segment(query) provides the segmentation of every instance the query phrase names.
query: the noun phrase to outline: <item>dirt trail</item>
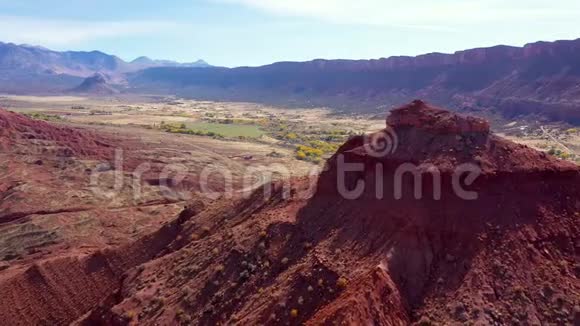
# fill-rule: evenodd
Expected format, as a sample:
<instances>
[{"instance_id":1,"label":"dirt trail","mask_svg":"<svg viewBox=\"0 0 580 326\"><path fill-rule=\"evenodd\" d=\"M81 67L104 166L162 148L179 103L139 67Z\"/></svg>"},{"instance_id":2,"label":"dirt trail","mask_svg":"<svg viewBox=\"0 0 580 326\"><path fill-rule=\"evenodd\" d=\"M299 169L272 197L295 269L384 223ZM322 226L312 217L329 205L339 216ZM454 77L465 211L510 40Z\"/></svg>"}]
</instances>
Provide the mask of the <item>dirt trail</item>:
<instances>
[{"instance_id":1,"label":"dirt trail","mask_svg":"<svg viewBox=\"0 0 580 326\"><path fill-rule=\"evenodd\" d=\"M543 127L545 126L540 126L540 128L544 134L546 136L549 138L561 147L570 153L577 154L576 152L568 147L562 143L556 138L548 131Z\"/></svg>"}]
</instances>

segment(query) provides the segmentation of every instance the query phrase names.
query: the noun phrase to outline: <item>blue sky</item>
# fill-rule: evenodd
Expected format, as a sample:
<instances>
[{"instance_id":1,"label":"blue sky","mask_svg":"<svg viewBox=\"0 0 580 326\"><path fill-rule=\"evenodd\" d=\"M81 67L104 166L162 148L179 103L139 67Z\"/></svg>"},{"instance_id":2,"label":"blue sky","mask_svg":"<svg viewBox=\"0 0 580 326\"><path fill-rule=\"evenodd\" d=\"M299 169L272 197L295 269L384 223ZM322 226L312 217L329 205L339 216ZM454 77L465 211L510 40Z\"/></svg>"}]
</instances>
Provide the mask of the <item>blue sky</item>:
<instances>
[{"instance_id":1,"label":"blue sky","mask_svg":"<svg viewBox=\"0 0 580 326\"><path fill-rule=\"evenodd\" d=\"M580 1L576 0L406 0L175 0L153 1L121 0L18 0L0 0L0 41L39 45L58 50L100 50L130 60L142 55L157 59L169 59L186 62L201 58L213 64L226 66L259 65L279 61L300 61L322 58L368 59L400 55L414 55L431 52L451 52L463 49L501 44L518 45L540 40L573 39L580 38Z\"/></svg>"}]
</instances>

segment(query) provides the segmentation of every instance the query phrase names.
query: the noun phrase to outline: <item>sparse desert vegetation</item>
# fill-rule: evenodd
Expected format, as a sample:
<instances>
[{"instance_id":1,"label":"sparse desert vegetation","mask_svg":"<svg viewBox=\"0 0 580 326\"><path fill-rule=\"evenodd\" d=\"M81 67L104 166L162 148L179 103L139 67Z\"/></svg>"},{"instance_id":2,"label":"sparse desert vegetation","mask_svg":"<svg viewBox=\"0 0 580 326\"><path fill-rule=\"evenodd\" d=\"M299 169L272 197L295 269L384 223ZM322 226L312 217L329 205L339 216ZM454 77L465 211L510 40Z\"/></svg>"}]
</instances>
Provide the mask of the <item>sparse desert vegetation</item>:
<instances>
[{"instance_id":1,"label":"sparse desert vegetation","mask_svg":"<svg viewBox=\"0 0 580 326\"><path fill-rule=\"evenodd\" d=\"M76 97L58 98L43 102L37 97L8 96L0 104L18 112L22 112L34 118L50 121L67 121L74 123L101 126L128 126L176 134L199 136L238 142L241 147L248 142L271 146L273 156L280 155L285 151L291 151L290 158L317 164L335 152L339 145L352 136L380 128L381 121L365 118L334 115L329 109L287 109L248 103L224 103L201 101L167 99L129 98L120 98L114 101L110 100Z\"/></svg>"},{"instance_id":2,"label":"sparse desert vegetation","mask_svg":"<svg viewBox=\"0 0 580 326\"><path fill-rule=\"evenodd\" d=\"M289 109L250 103L197 101L184 99L166 98L149 98L141 96L119 97L113 99L74 97L56 97L6 96L0 99L0 106L24 113L36 119L48 121L62 121L99 126L128 126L164 132L226 140L236 142L242 147L248 142L271 146L271 153L282 153L281 149L292 152L289 156L297 160L318 164L335 152L338 147L352 136L381 129L382 120L369 115L338 115L327 109ZM508 123L500 119L494 123L494 129L508 138L566 160L580 162L580 128L560 123L555 123L543 125L536 122L516 121Z\"/></svg>"}]
</instances>

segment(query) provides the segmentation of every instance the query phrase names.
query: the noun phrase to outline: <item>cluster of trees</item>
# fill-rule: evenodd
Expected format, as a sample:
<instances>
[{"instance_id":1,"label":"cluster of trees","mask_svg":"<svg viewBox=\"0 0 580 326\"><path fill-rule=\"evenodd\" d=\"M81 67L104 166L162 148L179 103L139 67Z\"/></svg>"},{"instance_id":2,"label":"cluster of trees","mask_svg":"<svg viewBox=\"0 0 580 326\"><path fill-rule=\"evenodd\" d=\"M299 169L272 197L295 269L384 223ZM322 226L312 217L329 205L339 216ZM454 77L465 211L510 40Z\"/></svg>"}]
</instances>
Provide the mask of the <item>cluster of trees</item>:
<instances>
[{"instance_id":1,"label":"cluster of trees","mask_svg":"<svg viewBox=\"0 0 580 326\"><path fill-rule=\"evenodd\" d=\"M576 158L576 155L563 151L559 149L556 149L552 147L549 151L548 149L548 154L555 156L561 159L568 160L572 160Z\"/></svg>"},{"instance_id":2,"label":"cluster of trees","mask_svg":"<svg viewBox=\"0 0 580 326\"><path fill-rule=\"evenodd\" d=\"M299 136L297 132L287 131L279 134L277 138L284 140L290 141L294 141L299 140L306 141L316 139L322 140L328 142L344 142L352 134L345 131L337 131L328 133L324 133L318 132L305 134Z\"/></svg>"},{"instance_id":3,"label":"cluster of trees","mask_svg":"<svg viewBox=\"0 0 580 326\"><path fill-rule=\"evenodd\" d=\"M344 130L332 130L328 131L314 130L308 130L301 134L295 131L291 131L287 130L286 126L281 125L280 131L277 133L276 138L292 143L305 142L316 140L319 140L332 143L333 142L343 142L348 139L348 137L354 134L353 132Z\"/></svg>"},{"instance_id":4,"label":"cluster of trees","mask_svg":"<svg viewBox=\"0 0 580 326\"><path fill-rule=\"evenodd\" d=\"M296 148L296 158L300 160L309 161L309 162L318 163L327 155L333 155L337 150L340 144L330 143L319 140L311 141L306 145L298 145Z\"/></svg>"},{"instance_id":5,"label":"cluster of trees","mask_svg":"<svg viewBox=\"0 0 580 326\"><path fill-rule=\"evenodd\" d=\"M318 149L308 146L302 145L298 145L296 148L296 158L299 160L309 161L315 163L319 163L321 160L324 153L322 150Z\"/></svg>"},{"instance_id":6,"label":"cluster of trees","mask_svg":"<svg viewBox=\"0 0 580 326\"><path fill-rule=\"evenodd\" d=\"M162 130L166 132L172 133L185 134L210 137L222 139L226 137L220 134L215 132L209 131L196 130L188 128L185 123L179 123L167 124L162 121L159 127Z\"/></svg>"},{"instance_id":7,"label":"cluster of trees","mask_svg":"<svg viewBox=\"0 0 580 326\"><path fill-rule=\"evenodd\" d=\"M228 118L224 118L226 119L205 119L203 120L210 123L227 124L234 124L247 125L251 125L255 124L255 122L250 120L244 119Z\"/></svg>"}]
</instances>

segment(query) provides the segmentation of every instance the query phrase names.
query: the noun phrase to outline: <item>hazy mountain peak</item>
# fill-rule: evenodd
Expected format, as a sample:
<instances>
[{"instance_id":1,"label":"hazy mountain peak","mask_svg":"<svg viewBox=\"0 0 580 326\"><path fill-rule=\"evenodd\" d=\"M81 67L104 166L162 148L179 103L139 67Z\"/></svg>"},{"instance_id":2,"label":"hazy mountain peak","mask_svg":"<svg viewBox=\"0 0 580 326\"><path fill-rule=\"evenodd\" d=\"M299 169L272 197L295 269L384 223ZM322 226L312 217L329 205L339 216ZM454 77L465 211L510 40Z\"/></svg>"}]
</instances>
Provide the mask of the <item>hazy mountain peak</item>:
<instances>
[{"instance_id":1,"label":"hazy mountain peak","mask_svg":"<svg viewBox=\"0 0 580 326\"><path fill-rule=\"evenodd\" d=\"M32 77L49 74L63 75L87 78L98 72L103 72L115 79L125 73L155 67L208 67L209 65L203 60L184 64L173 61L163 60L155 60L145 56L141 56L130 62L126 62L118 57L97 50L89 51L70 51L58 52L39 46L24 44L19 45L11 43L0 43L0 69L15 75Z\"/></svg>"},{"instance_id":2,"label":"hazy mountain peak","mask_svg":"<svg viewBox=\"0 0 580 326\"><path fill-rule=\"evenodd\" d=\"M131 63L135 64L139 64L148 63L146 64L152 63L155 61L146 56L141 56L131 61Z\"/></svg>"},{"instance_id":3,"label":"hazy mountain peak","mask_svg":"<svg viewBox=\"0 0 580 326\"><path fill-rule=\"evenodd\" d=\"M142 56L137 58L130 62L132 64L146 66L141 68L158 67L209 67L210 65L205 61L200 59L193 62L183 63L171 60L166 60L152 59L146 56Z\"/></svg>"},{"instance_id":4,"label":"hazy mountain peak","mask_svg":"<svg viewBox=\"0 0 580 326\"><path fill-rule=\"evenodd\" d=\"M198 65L202 66L200 65L210 66L210 64L206 62L206 61L202 59L198 59L198 60L192 63L193 64Z\"/></svg>"}]
</instances>

